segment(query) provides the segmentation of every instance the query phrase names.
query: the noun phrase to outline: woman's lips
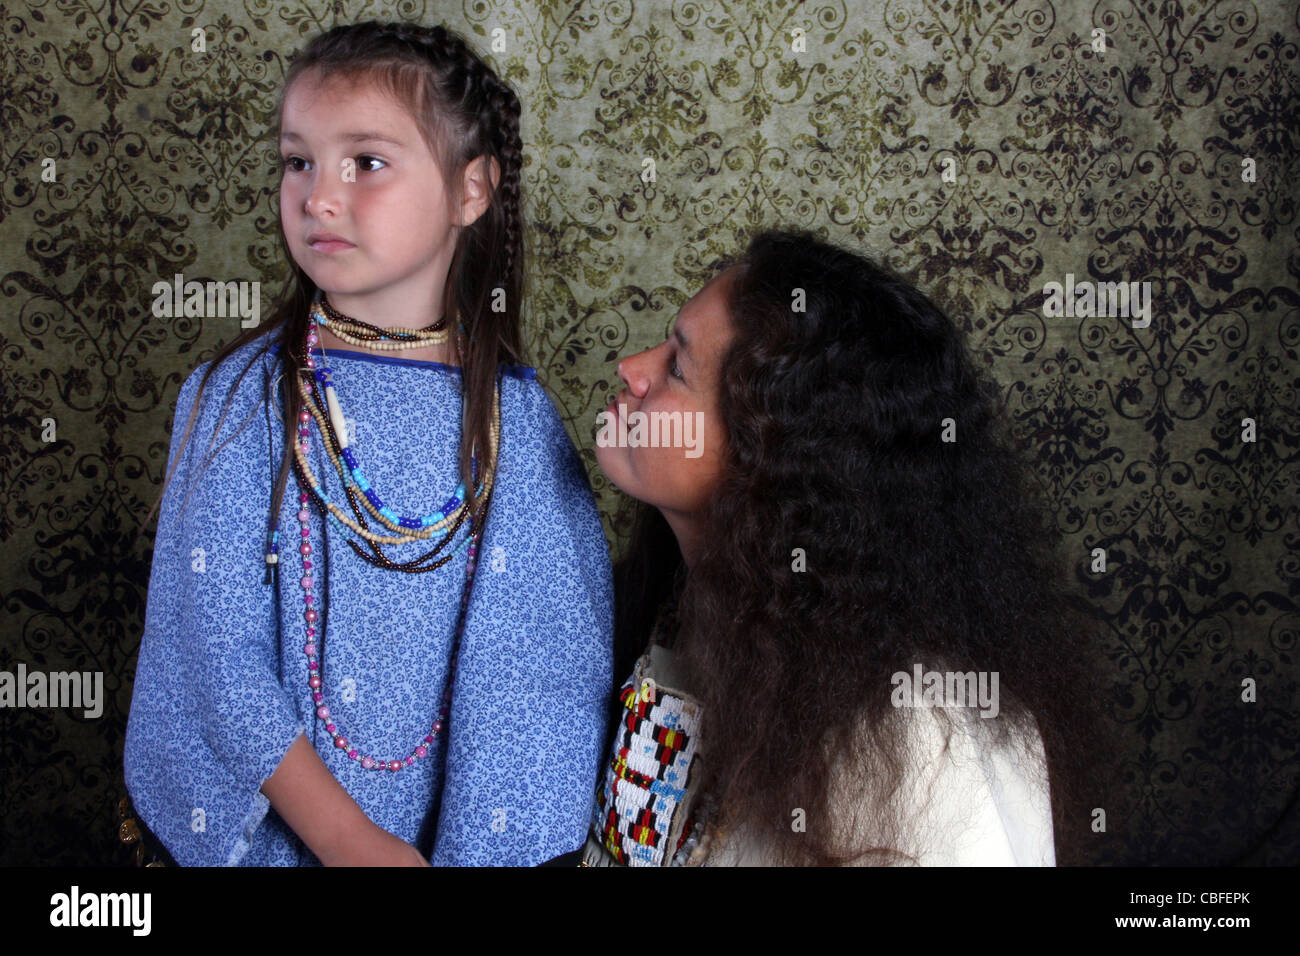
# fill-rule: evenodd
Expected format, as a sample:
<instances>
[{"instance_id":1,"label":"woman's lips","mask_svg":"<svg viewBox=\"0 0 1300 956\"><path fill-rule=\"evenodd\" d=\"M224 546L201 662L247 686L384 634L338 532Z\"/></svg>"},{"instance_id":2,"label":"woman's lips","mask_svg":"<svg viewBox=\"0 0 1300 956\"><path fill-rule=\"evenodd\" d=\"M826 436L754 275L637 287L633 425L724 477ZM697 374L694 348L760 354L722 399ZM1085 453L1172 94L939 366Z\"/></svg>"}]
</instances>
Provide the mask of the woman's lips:
<instances>
[{"instance_id":1,"label":"woman's lips","mask_svg":"<svg viewBox=\"0 0 1300 956\"><path fill-rule=\"evenodd\" d=\"M344 251L350 249L355 248L354 244L339 240L319 240L309 244L309 248L313 251L325 254Z\"/></svg>"}]
</instances>

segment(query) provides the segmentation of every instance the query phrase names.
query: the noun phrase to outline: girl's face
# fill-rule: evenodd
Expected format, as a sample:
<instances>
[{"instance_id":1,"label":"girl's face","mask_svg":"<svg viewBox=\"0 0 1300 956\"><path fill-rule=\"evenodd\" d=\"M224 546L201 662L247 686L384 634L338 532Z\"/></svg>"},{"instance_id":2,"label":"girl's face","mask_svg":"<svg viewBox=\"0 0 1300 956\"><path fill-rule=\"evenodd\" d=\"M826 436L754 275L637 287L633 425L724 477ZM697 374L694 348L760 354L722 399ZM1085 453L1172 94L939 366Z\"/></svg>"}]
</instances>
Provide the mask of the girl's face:
<instances>
[{"instance_id":1,"label":"girl's face","mask_svg":"<svg viewBox=\"0 0 1300 956\"><path fill-rule=\"evenodd\" d=\"M441 315L440 302L460 226L471 224L490 203L490 185L482 180L481 162L466 170L464 202L455 209L441 170L409 112L382 89L369 82L334 77L323 85L309 72L293 84L286 97L282 116L280 214L291 256L344 313L355 306L358 315L390 314L404 319L438 310L427 322ZM339 241L315 241L316 234L329 234Z\"/></svg>"},{"instance_id":2,"label":"girl's face","mask_svg":"<svg viewBox=\"0 0 1300 956\"><path fill-rule=\"evenodd\" d=\"M722 358L733 336L726 295L731 274L723 272L683 305L666 342L620 361L617 372L626 385L606 410L604 419L615 423L607 433L628 438L616 444L598 437L596 455L600 467L620 490L661 510L678 537L685 555L689 550L694 518L709 498L722 473L727 439L717 403ZM683 439L694 439L694 445L636 442L636 424L639 416L644 438L674 434Z\"/></svg>"}]
</instances>

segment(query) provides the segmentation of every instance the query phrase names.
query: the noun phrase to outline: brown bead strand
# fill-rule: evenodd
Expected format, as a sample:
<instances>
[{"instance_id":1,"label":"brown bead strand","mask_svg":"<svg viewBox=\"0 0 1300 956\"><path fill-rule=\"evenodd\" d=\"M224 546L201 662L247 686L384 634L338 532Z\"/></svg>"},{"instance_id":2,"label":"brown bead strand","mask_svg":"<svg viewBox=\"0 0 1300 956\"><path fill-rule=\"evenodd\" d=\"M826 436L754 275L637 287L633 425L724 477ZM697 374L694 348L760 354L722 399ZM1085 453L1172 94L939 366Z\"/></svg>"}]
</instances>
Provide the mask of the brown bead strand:
<instances>
[{"instance_id":1,"label":"brown bead strand","mask_svg":"<svg viewBox=\"0 0 1300 956\"><path fill-rule=\"evenodd\" d=\"M446 317L440 318L437 322L418 330L407 330L385 329L371 325L338 312L329 304L327 298L322 295L320 302L322 309L330 320L344 327L355 326L356 329L346 328L353 337L371 340L387 339L408 340L416 338L415 333L432 333L440 331L446 327Z\"/></svg>"}]
</instances>

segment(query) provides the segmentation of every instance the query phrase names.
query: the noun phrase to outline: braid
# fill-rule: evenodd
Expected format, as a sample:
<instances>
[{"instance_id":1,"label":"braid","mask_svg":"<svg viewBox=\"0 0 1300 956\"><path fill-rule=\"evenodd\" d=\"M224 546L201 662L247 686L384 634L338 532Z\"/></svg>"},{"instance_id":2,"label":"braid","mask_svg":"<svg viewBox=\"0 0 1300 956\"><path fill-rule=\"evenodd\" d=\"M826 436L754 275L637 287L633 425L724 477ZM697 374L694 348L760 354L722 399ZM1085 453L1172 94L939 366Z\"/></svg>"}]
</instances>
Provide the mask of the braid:
<instances>
[{"instance_id":1,"label":"braid","mask_svg":"<svg viewBox=\"0 0 1300 956\"><path fill-rule=\"evenodd\" d=\"M498 187L504 209L505 240L504 244L506 259L503 277L508 280L513 274L517 263L522 256L522 242L520 191L522 160L522 140L520 128L521 107L517 96L490 71L484 70L482 80L486 88L486 102L491 106L486 125L499 141L493 144L501 160L501 180Z\"/></svg>"},{"instance_id":2,"label":"braid","mask_svg":"<svg viewBox=\"0 0 1300 956\"><path fill-rule=\"evenodd\" d=\"M464 87L459 96L461 103L474 110L481 139L499 159L501 170L497 189L501 198L504 215L504 267L501 279L507 283L522 260L521 179L523 149L520 125L521 105L514 91L469 48L462 38L440 25L429 27L406 23L393 23L380 28L381 34L388 34L415 48L425 56L445 67L448 78L464 78Z\"/></svg>"}]
</instances>

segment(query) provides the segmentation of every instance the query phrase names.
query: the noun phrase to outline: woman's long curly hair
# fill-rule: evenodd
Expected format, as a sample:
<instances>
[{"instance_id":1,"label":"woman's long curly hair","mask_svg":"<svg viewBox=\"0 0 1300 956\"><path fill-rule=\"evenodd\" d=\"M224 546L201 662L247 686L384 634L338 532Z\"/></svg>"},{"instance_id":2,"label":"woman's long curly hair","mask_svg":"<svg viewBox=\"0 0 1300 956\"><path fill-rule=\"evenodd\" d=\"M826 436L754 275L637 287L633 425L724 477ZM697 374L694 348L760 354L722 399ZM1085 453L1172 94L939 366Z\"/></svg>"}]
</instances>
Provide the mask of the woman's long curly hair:
<instances>
[{"instance_id":1,"label":"woman's long curly hair","mask_svg":"<svg viewBox=\"0 0 1300 956\"><path fill-rule=\"evenodd\" d=\"M641 505L630 549L616 569L618 665L624 675L647 642L655 608L679 590L680 651L689 689L702 700L703 770L727 825L745 829L789 864L915 859L925 836L910 829L900 783L920 758L907 747L905 712L891 703L894 673L923 669L998 673L1000 715L962 722L987 744L1042 738L1050 777L1058 863L1079 862L1104 782L1101 651L1104 627L1070 587L1029 468L1002 427L997 387L980 377L952 320L909 282L870 260L805 233L768 231L756 236L730 272L729 309L734 338L721 364L719 406L726 430L725 471L702 519L704 543L688 575L667 522L654 509ZM955 720L943 707L934 710L951 730Z\"/></svg>"},{"instance_id":2,"label":"woman's long curly hair","mask_svg":"<svg viewBox=\"0 0 1300 956\"><path fill-rule=\"evenodd\" d=\"M467 344L460 356L464 402L459 467L471 512L480 510L471 470L473 448L488 449L494 392L499 365L523 363L520 325L524 255L521 190L522 143L520 129L521 106L515 92L454 32L444 27L370 21L336 27L313 38L291 60L275 111L274 138L278 141L285 99L296 81L339 79L375 83L408 107L440 168L452 209L459 205L464 170L471 161L483 155L496 161L500 175L488 207L473 224L461 229L449 268L442 306L450 327L462 321ZM293 259L281 231L281 252L290 274L266 321L242 333L219 350L200 382L199 395L217 366L249 342L264 340L240 374L237 384L261 355L277 342L284 382L297 383L302 373L299 350L306 335L309 309L318 287ZM284 387L280 412L284 430L284 453L271 496L270 516L277 516L291 466L302 399L296 387ZM197 397L181 442L189 439L199 407ZM497 288L504 290L504 299L496 298L488 308Z\"/></svg>"}]
</instances>

